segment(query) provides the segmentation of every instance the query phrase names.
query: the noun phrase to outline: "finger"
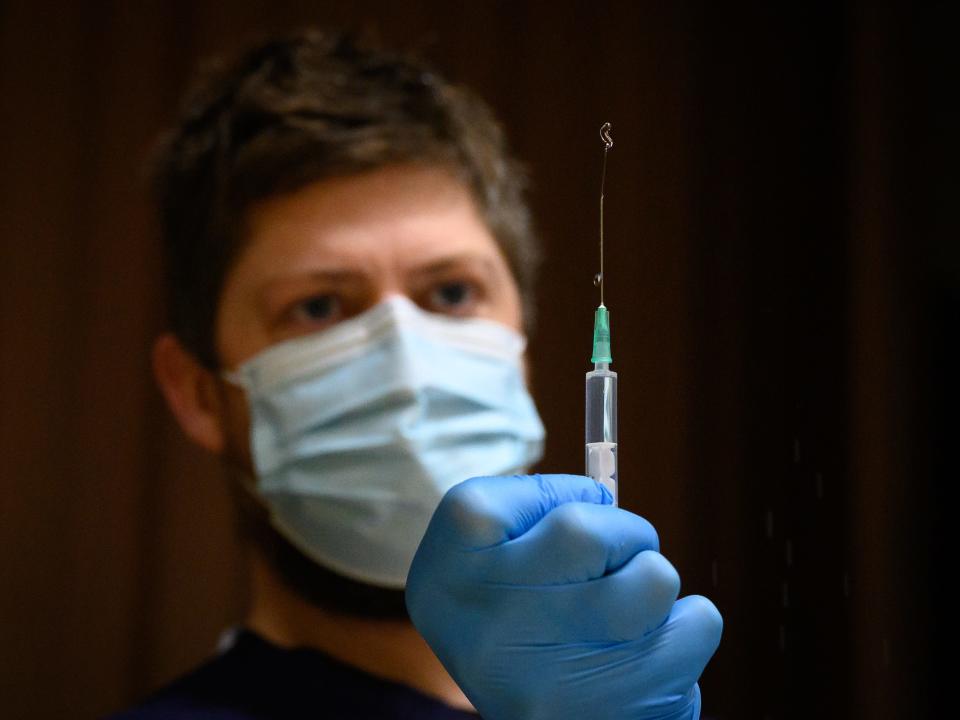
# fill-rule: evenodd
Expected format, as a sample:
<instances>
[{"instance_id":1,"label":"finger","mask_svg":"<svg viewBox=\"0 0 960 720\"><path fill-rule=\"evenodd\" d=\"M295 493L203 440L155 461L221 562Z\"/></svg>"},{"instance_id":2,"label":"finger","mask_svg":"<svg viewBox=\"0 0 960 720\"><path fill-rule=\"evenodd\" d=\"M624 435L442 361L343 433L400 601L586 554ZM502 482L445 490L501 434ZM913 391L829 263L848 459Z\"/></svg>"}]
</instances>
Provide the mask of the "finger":
<instances>
[{"instance_id":1,"label":"finger","mask_svg":"<svg viewBox=\"0 0 960 720\"><path fill-rule=\"evenodd\" d=\"M678 600L673 606L666 622L657 631L657 644L664 646L669 645L675 648L673 652L663 655L658 667L659 680L669 689L676 692L682 691L697 681L719 644L723 627L722 617L714 604L704 596L692 595Z\"/></svg>"},{"instance_id":2,"label":"finger","mask_svg":"<svg viewBox=\"0 0 960 720\"><path fill-rule=\"evenodd\" d=\"M508 541L525 533L553 509L570 502L612 505L612 495L592 478L572 475L531 475L523 476L473 478L455 486L446 493L432 519L427 532L427 538L436 538L472 549L484 548Z\"/></svg>"},{"instance_id":3,"label":"finger","mask_svg":"<svg viewBox=\"0 0 960 720\"><path fill-rule=\"evenodd\" d=\"M514 643L531 645L585 643L620 643L640 638L661 626L669 616L679 590L679 577L670 563L659 553L649 550L638 553L615 573L585 583L539 586L485 583L478 596L480 602L495 606L514 630L510 638Z\"/></svg>"},{"instance_id":4,"label":"finger","mask_svg":"<svg viewBox=\"0 0 960 720\"><path fill-rule=\"evenodd\" d=\"M590 596L586 600L593 613L604 619L602 640L613 641L626 641L640 638L656 630L668 619L677 599L680 588L680 577L676 570L664 556L654 550L647 550L635 555L618 571L589 585Z\"/></svg>"},{"instance_id":5,"label":"finger","mask_svg":"<svg viewBox=\"0 0 960 720\"><path fill-rule=\"evenodd\" d=\"M657 533L648 520L614 506L572 502L557 506L528 531L519 537L482 552L489 557L488 578L494 582L534 585L551 585L585 582L602 577L619 569L641 551L660 549Z\"/></svg>"}]
</instances>

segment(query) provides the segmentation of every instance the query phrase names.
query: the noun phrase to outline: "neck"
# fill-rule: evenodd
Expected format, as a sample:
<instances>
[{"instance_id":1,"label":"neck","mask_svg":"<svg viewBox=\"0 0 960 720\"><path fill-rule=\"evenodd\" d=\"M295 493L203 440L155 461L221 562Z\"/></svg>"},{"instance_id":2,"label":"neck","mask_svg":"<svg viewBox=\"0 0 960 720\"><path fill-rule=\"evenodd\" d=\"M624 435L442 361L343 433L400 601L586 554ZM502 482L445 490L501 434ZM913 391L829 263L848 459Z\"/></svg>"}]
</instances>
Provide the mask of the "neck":
<instances>
[{"instance_id":1,"label":"neck","mask_svg":"<svg viewBox=\"0 0 960 720\"><path fill-rule=\"evenodd\" d=\"M375 676L406 685L458 709L473 710L472 705L443 667L430 648L409 621L371 619L340 614L311 605L287 587L263 558L255 552L252 561L252 604L246 626L280 647L312 647L333 658Z\"/></svg>"}]
</instances>

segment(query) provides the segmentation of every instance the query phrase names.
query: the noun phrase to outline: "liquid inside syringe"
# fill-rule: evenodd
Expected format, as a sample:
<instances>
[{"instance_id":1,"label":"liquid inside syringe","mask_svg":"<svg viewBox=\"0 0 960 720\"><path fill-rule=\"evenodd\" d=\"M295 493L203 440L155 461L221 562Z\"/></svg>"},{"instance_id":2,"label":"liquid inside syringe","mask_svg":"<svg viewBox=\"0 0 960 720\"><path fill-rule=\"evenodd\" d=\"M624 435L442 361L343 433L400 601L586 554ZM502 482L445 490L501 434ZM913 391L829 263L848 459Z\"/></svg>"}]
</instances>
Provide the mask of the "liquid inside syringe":
<instances>
[{"instance_id":1,"label":"liquid inside syringe","mask_svg":"<svg viewBox=\"0 0 960 720\"><path fill-rule=\"evenodd\" d=\"M618 504L617 479L617 373L610 370L607 362L596 362L594 370L586 374L586 421L585 458L586 474L602 484L609 490L614 499L614 504Z\"/></svg>"}]
</instances>

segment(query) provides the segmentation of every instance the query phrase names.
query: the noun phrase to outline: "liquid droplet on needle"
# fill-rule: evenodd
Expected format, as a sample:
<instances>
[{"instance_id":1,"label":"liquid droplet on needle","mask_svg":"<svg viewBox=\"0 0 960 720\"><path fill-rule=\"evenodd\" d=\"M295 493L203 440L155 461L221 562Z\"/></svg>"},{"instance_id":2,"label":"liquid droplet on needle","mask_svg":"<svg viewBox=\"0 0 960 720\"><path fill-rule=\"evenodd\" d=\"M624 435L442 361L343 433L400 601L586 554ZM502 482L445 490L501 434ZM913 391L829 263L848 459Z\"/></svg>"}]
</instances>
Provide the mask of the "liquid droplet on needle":
<instances>
[{"instance_id":1,"label":"liquid droplet on needle","mask_svg":"<svg viewBox=\"0 0 960 720\"><path fill-rule=\"evenodd\" d=\"M593 281L593 283L595 287L599 287L602 281L602 273L598 273L594 276Z\"/></svg>"}]
</instances>

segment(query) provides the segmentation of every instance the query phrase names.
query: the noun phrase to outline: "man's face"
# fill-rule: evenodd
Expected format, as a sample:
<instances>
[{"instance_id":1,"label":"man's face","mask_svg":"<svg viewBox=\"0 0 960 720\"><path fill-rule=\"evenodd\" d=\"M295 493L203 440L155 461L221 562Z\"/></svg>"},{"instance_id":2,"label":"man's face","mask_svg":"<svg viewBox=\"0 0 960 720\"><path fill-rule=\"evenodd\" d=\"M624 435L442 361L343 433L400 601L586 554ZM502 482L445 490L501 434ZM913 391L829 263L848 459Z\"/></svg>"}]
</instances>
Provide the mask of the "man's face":
<instances>
[{"instance_id":1,"label":"man's face","mask_svg":"<svg viewBox=\"0 0 960 720\"><path fill-rule=\"evenodd\" d=\"M520 331L522 319L519 292L503 254L479 214L468 190L443 169L408 165L391 167L360 175L317 182L298 191L261 202L248 212L246 245L225 278L216 325L216 347L223 366L232 369L275 343L322 330L373 307L391 295L404 295L427 311L456 316L489 318ZM247 407L242 391L229 385L225 390L223 423L229 450L250 468Z\"/></svg>"}]
</instances>

